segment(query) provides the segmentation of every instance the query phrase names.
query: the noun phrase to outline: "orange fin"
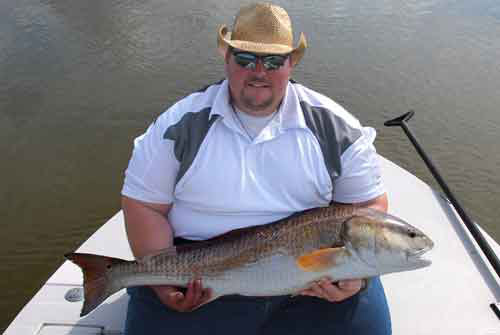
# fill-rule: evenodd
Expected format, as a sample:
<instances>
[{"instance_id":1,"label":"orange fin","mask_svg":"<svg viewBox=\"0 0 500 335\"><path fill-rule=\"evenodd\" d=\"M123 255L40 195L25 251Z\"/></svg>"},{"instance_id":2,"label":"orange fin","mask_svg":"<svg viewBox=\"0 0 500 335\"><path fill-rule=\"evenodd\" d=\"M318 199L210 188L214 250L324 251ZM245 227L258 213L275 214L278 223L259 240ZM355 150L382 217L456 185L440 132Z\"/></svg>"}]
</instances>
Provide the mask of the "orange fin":
<instances>
[{"instance_id":1,"label":"orange fin","mask_svg":"<svg viewBox=\"0 0 500 335\"><path fill-rule=\"evenodd\" d=\"M103 302L108 297L122 288L123 287L116 287L115 283L110 282L108 276L106 276L108 270L120 263L129 262L127 261L115 258L91 254L77 253L70 253L65 255L66 258L80 267L83 273L84 279L84 304L80 316L84 316L90 312Z\"/></svg>"},{"instance_id":2,"label":"orange fin","mask_svg":"<svg viewBox=\"0 0 500 335\"><path fill-rule=\"evenodd\" d=\"M325 270L341 263L346 255L346 250L343 246L338 248L328 248L316 250L308 254L298 257L296 261L298 267L305 271L310 272L317 272Z\"/></svg>"}]
</instances>

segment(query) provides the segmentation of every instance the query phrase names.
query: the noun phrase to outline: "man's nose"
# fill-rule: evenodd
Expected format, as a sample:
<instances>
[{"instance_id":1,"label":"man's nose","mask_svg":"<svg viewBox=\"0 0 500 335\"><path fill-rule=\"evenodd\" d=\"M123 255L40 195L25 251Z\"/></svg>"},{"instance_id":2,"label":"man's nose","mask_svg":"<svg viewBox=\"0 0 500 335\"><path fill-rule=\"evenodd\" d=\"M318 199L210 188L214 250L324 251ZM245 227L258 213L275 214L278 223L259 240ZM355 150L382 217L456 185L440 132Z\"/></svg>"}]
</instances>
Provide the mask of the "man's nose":
<instances>
[{"instance_id":1,"label":"man's nose","mask_svg":"<svg viewBox=\"0 0 500 335\"><path fill-rule=\"evenodd\" d=\"M266 70L263 64L261 59L257 59L255 66L253 69L253 72L257 74L263 74L263 76L266 72Z\"/></svg>"}]
</instances>

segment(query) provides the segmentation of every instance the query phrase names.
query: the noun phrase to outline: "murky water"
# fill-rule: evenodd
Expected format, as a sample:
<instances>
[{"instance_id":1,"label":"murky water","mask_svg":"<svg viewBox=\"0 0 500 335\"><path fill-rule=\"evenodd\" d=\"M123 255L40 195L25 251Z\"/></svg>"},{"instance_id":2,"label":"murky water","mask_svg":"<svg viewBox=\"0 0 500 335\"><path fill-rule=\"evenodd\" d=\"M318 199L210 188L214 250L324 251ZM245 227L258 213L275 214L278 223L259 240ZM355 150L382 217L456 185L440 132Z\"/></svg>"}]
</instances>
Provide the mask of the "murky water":
<instances>
[{"instance_id":1,"label":"murky water","mask_svg":"<svg viewBox=\"0 0 500 335\"><path fill-rule=\"evenodd\" d=\"M105 1L5 0L0 3L0 206L3 239L0 248L0 330L4 329L13 317L63 260L62 255L74 249L119 209L119 193L133 138L143 131L154 118L177 99L223 77L222 61L215 51L216 29L222 23L230 24L241 3L230 1L159 1L109 0ZM415 1L362 0L358 1L338 0L334 1L277 1L290 12L297 34L304 30L310 47L294 75L295 79L337 100L367 124L376 127L379 133L377 144L379 152L434 185L428 172L401 130L383 127L383 122L412 109L418 112L411 126L469 212L491 235L500 241L499 173L500 157L500 3L495 0L426 0Z\"/></svg>"}]
</instances>

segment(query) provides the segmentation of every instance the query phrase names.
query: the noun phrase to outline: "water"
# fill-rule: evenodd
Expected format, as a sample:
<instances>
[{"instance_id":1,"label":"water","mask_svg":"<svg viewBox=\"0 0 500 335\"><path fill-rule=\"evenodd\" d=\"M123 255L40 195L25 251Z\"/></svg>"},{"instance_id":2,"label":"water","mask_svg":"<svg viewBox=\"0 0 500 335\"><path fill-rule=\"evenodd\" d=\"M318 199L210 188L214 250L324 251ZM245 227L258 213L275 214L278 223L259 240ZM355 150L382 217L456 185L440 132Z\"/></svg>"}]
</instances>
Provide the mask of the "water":
<instances>
[{"instance_id":1,"label":"water","mask_svg":"<svg viewBox=\"0 0 500 335\"><path fill-rule=\"evenodd\" d=\"M168 106L188 93L223 77L222 60L215 51L216 30L220 24L230 24L240 4L229 1L159 1L109 0L105 1L5 0L0 3L0 183L0 215L3 230L0 251L0 330L4 329L19 310L62 262L64 253L73 250L119 209L119 193L133 138L142 132L152 120ZM290 12L297 33L304 31L310 44L304 59L293 74L295 79L335 99L360 118L363 123L375 127L379 134L376 144L379 152L433 185L430 175L400 129L383 127L383 122L412 109L417 112L411 126L471 215L499 242L500 236L498 197L500 154L496 146L500 143L500 20L500 5L497 0L358 1L339 0L309 2L277 1Z\"/></svg>"}]
</instances>

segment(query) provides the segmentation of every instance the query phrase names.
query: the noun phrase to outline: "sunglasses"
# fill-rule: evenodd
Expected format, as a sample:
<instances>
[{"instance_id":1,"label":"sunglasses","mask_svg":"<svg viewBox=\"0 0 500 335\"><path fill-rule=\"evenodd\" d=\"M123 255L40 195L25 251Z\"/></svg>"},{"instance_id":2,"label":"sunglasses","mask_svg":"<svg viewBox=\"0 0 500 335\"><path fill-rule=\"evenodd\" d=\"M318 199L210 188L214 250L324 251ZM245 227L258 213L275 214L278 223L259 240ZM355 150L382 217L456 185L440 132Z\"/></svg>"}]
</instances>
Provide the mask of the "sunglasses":
<instances>
[{"instance_id":1,"label":"sunglasses","mask_svg":"<svg viewBox=\"0 0 500 335\"><path fill-rule=\"evenodd\" d=\"M242 67L246 69L255 70L258 60L260 60L266 70L276 70L283 66L285 62L289 55L268 55L260 56L253 53L242 51L233 51L233 55L236 63Z\"/></svg>"}]
</instances>

